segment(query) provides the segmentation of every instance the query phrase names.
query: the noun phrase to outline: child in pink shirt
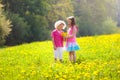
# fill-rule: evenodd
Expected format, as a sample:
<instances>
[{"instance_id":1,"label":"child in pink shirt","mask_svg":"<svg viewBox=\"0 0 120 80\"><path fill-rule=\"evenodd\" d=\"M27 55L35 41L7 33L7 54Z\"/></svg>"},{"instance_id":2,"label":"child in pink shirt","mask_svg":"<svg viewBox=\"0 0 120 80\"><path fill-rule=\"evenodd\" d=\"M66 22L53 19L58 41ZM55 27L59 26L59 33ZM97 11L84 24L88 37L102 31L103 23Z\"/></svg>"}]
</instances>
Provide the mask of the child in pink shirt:
<instances>
[{"instance_id":1,"label":"child in pink shirt","mask_svg":"<svg viewBox=\"0 0 120 80\"><path fill-rule=\"evenodd\" d=\"M63 31L61 30L63 29L67 26L66 25L64 21L61 20L57 21L56 20L54 27L55 25L55 28L52 32L51 34L52 38L52 40L54 48L54 57L56 62L59 56L60 62L62 62L62 58L63 48L63 39L62 35L61 35Z\"/></svg>"},{"instance_id":2,"label":"child in pink shirt","mask_svg":"<svg viewBox=\"0 0 120 80\"><path fill-rule=\"evenodd\" d=\"M78 30L77 26L75 25L75 21L74 16L69 17L67 18L68 24L68 29L67 33L68 33L66 45L67 50L69 53L69 57L70 61L72 61L76 62L76 56L75 51L80 49L76 41L76 34Z\"/></svg>"}]
</instances>

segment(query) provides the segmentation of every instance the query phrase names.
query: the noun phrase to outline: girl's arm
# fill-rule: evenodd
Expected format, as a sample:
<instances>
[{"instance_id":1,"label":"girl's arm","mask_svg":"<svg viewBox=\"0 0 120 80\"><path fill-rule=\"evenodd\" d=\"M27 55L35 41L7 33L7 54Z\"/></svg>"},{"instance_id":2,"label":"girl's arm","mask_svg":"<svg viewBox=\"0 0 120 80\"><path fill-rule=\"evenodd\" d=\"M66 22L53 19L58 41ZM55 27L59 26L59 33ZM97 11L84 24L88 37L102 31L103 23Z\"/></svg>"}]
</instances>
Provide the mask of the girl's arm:
<instances>
[{"instance_id":1,"label":"girl's arm","mask_svg":"<svg viewBox=\"0 0 120 80\"><path fill-rule=\"evenodd\" d=\"M68 35L67 38L71 38L75 36L76 36L77 31L76 30L74 26L72 35Z\"/></svg>"},{"instance_id":2,"label":"girl's arm","mask_svg":"<svg viewBox=\"0 0 120 80\"><path fill-rule=\"evenodd\" d=\"M63 41L65 41L66 43L67 38L65 37L63 37Z\"/></svg>"},{"instance_id":3,"label":"girl's arm","mask_svg":"<svg viewBox=\"0 0 120 80\"><path fill-rule=\"evenodd\" d=\"M54 50L56 50L56 46L54 42L54 38L52 38L52 42L53 44Z\"/></svg>"}]
</instances>

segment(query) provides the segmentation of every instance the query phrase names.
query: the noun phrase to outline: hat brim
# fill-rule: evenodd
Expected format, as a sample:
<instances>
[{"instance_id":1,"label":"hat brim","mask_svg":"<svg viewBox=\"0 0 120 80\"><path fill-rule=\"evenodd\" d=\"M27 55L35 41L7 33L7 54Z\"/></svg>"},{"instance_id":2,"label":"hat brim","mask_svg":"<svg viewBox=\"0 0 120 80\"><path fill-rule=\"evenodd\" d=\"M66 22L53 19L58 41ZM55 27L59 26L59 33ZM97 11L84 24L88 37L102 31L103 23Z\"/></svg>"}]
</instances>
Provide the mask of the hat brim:
<instances>
[{"instance_id":1,"label":"hat brim","mask_svg":"<svg viewBox=\"0 0 120 80\"><path fill-rule=\"evenodd\" d=\"M60 24L64 24L63 29L65 29L66 25L67 24L63 21L61 20L57 20L59 21L56 21L54 27L57 28Z\"/></svg>"}]
</instances>

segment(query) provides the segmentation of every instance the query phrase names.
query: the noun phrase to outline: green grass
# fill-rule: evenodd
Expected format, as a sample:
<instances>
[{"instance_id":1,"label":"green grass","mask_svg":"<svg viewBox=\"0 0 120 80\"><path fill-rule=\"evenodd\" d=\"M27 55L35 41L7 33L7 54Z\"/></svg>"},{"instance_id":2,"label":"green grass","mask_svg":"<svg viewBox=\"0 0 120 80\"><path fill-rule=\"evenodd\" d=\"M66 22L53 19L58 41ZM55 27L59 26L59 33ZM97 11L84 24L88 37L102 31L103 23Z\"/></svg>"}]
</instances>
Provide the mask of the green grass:
<instances>
[{"instance_id":1,"label":"green grass","mask_svg":"<svg viewBox=\"0 0 120 80\"><path fill-rule=\"evenodd\" d=\"M76 50L77 58L77 63L75 64L70 63L68 59L68 53L66 52L64 52L63 57L64 62L62 63L56 62L58 63L54 63L54 59L52 42L50 41L36 42L28 44L19 45L19 46L10 47L0 48L0 80L119 80L120 78L120 34L114 34L112 35L107 35L88 37L82 37L77 39L77 41L81 48L81 50L77 51Z\"/></svg>"}]
</instances>

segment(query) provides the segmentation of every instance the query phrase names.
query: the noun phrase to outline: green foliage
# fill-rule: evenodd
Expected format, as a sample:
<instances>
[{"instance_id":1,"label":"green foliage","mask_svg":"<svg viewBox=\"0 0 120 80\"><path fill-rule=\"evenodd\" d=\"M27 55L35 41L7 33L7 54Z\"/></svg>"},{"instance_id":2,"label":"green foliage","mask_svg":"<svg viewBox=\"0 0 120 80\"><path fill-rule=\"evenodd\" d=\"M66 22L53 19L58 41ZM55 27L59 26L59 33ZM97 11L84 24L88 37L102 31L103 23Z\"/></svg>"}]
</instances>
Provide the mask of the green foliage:
<instances>
[{"instance_id":1,"label":"green foliage","mask_svg":"<svg viewBox=\"0 0 120 80\"><path fill-rule=\"evenodd\" d=\"M7 16L3 15L2 4L0 4L0 46L4 44L5 42L5 37L10 33L11 29L10 26L11 28L11 24L10 20L6 19L6 17Z\"/></svg>"},{"instance_id":2,"label":"green foliage","mask_svg":"<svg viewBox=\"0 0 120 80\"><path fill-rule=\"evenodd\" d=\"M8 43L15 44L19 44L25 42L29 42L33 41L44 40L49 38L49 30L47 29L48 25L48 21L46 20L45 15L47 14L48 6L49 8L48 1L49 0L36 0L32 1L28 0L2 0L2 3L5 4L5 10L11 13L15 14L20 15L18 16L15 15L15 18L13 14L12 17L11 17L11 15L9 15L7 16L12 18L14 26L15 30L9 37L8 39L7 37L7 45ZM18 36L15 34L14 33L20 34L23 30L23 33L19 36Z\"/></svg>"},{"instance_id":3,"label":"green foliage","mask_svg":"<svg viewBox=\"0 0 120 80\"><path fill-rule=\"evenodd\" d=\"M30 12L31 14L35 14L44 15L45 12L46 14L47 10L47 4L48 6L47 1L49 0L32 0L34 1L28 0L2 0L2 2L5 6L5 10L11 12L18 14L23 17L24 15L25 17L26 12Z\"/></svg>"},{"instance_id":4,"label":"green foliage","mask_svg":"<svg viewBox=\"0 0 120 80\"><path fill-rule=\"evenodd\" d=\"M114 21L110 18L109 18L103 22L103 26L101 26L101 30L102 32L100 33L105 34L109 34L117 32L117 22Z\"/></svg>"},{"instance_id":5,"label":"green foliage","mask_svg":"<svg viewBox=\"0 0 120 80\"><path fill-rule=\"evenodd\" d=\"M25 42L29 42L43 40L50 39L50 31L53 30L54 22L59 19L63 19L66 20L66 17L73 15L73 8L72 4L70 0L62 0L58 1L54 0L48 1L50 0L32 0L34 1L26 0L1 0L2 2L5 6L4 8L6 12L13 13L13 15L8 15L8 19L10 17L12 21L13 26L13 30L12 32L7 39L7 44L19 44ZM22 33L22 34L19 33L23 32ZM16 35L20 34L19 35L19 36ZM20 16L17 16L18 15ZM25 37L26 36L28 37Z\"/></svg>"},{"instance_id":6,"label":"green foliage","mask_svg":"<svg viewBox=\"0 0 120 80\"><path fill-rule=\"evenodd\" d=\"M50 0L52 1L49 1L49 5L50 4L48 12L46 17L48 21L49 25L49 29L51 29L51 31L54 27L53 28L55 21L60 20L58 19L65 20L66 22L66 18L69 16L73 15L74 9L73 11L73 6L71 0L56 0L58 1L54 0Z\"/></svg>"},{"instance_id":7,"label":"green foliage","mask_svg":"<svg viewBox=\"0 0 120 80\"><path fill-rule=\"evenodd\" d=\"M74 7L75 13L74 13L77 19L77 22L80 29L79 30L79 35L93 35L107 33L111 33L115 32L116 27L117 29L116 23L112 20L110 20L113 19L115 15L115 1L109 0L101 0L103 1L97 0L76 0L78 1L74 2ZM110 17L111 18L109 21L109 19L106 18ZM109 28L108 30L108 26L109 24ZM110 27L113 26L115 27ZM111 26L110 24L111 22Z\"/></svg>"},{"instance_id":8,"label":"green foliage","mask_svg":"<svg viewBox=\"0 0 120 80\"><path fill-rule=\"evenodd\" d=\"M20 44L25 42L29 42L43 40L50 39L50 33L54 28L54 24L57 20L61 19L66 21L66 17L74 15L75 16L79 30L78 36L83 35L81 36L88 35L96 35L101 34L112 33L116 32L116 21L115 23L116 17L118 17L118 21L119 23L119 9L117 12L116 4L116 0L101 0L103 1L97 0L31 0L0 0L4 6L4 10L9 13L11 13L14 15L8 15L8 19L10 17L12 21L13 27L13 31L12 32L7 39L7 45L8 43L15 44ZM19 37L15 34L14 33L20 34L20 36ZM116 16L116 12L117 14L118 16ZM107 18L109 17L110 19ZM15 18L14 16L15 14ZM19 33L23 33L21 34ZM16 36L13 36L14 35Z\"/></svg>"},{"instance_id":9,"label":"green foliage","mask_svg":"<svg viewBox=\"0 0 120 80\"><path fill-rule=\"evenodd\" d=\"M33 23L31 24L32 26L31 25L32 36L31 37L33 41L43 40L48 39L50 38L49 31L47 28L48 28L48 24L46 18L43 16L38 15L34 15L33 20L34 21L30 20L32 21L29 21Z\"/></svg>"},{"instance_id":10,"label":"green foliage","mask_svg":"<svg viewBox=\"0 0 120 80\"><path fill-rule=\"evenodd\" d=\"M119 28L120 26L120 0L116 0L117 2L116 1L117 6L117 10L116 13L117 13L116 17L118 24Z\"/></svg>"},{"instance_id":11,"label":"green foliage","mask_svg":"<svg viewBox=\"0 0 120 80\"><path fill-rule=\"evenodd\" d=\"M11 13L9 13L7 14L8 18L12 21L12 30L8 37L7 38L6 44L8 45L12 45L19 44L23 43L29 40L30 34L30 27L24 19L25 18L21 18L19 15Z\"/></svg>"}]
</instances>

